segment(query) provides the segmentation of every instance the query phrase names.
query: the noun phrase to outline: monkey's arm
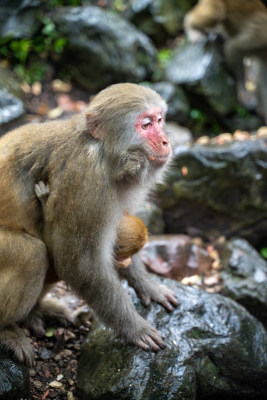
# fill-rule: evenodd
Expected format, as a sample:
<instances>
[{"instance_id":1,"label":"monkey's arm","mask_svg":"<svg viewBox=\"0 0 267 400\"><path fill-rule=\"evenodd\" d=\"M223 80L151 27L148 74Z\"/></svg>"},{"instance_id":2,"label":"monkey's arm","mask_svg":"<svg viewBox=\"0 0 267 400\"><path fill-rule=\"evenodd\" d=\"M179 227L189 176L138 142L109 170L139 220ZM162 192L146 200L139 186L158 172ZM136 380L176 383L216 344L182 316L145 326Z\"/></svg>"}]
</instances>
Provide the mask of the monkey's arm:
<instances>
[{"instance_id":1,"label":"monkey's arm","mask_svg":"<svg viewBox=\"0 0 267 400\"><path fill-rule=\"evenodd\" d=\"M224 20L225 16L225 9L222 1L220 0L213 1L207 0L200 0L198 4L189 12L186 15L184 21L184 26L186 34L190 41L195 41L196 35L198 31L208 34L209 30L213 28L218 24Z\"/></svg>"},{"instance_id":2,"label":"monkey's arm","mask_svg":"<svg viewBox=\"0 0 267 400\"><path fill-rule=\"evenodd\" d=\"M128 283L133 287L144 305L147 306L151 303L151 299L163 305L168 311L172 311L178 304L176 296L173 291L164 285L160 285L153 281L150 275L146 270L144 265L139 255L137 253L133 258L133 262L128 268L119 270L119 274L122 279L127 279Z\"/></svg>"},{"instance_id":3,"label":"monkey's arm","mask_svg":"<svg viewBox=\"0 0 267 400\"><path fill-rule=\"evenodd\" d=\"M73 263L74 260L59 271L60 278L66 281L88 304L96 313L102 322L111 328L127 342L135 344L145 350L150 350L157 351L161 348L165 347L162 335L137 313L128 296L122 286L115 270L110 262L102 258L100 253L92 249L92 250L83 256L80 255L78 260ZM76 265L75 272L73 272L73 265ZM90 266L88 261L90 257Z\"/></svg>"},{"instance_id":4,"label":"monkey's arm","mask_svg":"<svg viewBox=\"0 0 267 400\"><path fill-rule=\"evenodd\" d=\"M125 153L121 153L119 157L114 161L112 174L115 181L125 181L130 182L141 176L142 171L146 170L147 164L148 166L148 161L143 151L132 149L131 151L127 150Z\"/></svg>"}]
</instances>

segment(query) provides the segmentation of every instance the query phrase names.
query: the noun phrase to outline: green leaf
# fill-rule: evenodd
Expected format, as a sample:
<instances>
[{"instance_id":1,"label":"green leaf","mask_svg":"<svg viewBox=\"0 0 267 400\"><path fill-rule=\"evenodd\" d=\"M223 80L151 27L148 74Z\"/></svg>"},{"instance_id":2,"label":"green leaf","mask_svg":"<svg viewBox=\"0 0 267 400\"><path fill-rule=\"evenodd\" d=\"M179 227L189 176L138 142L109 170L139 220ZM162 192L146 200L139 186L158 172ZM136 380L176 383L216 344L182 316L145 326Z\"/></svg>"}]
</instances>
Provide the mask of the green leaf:
<instances>
[{"instance_id":1,"label":"green leaf","mask_svg":"<svg viewBox=\"0 0 267 400\"><path fill-rule=\"evenodd\" d=\"M56 328L52 327L48 327L50 328L47 328L45 335L47 337L53 337L55 332Z\"/></svg>"},{"instance_id":2,"label":"green leaf","mask_svg":"<svg viewBox=\"0 0 267 400\"><path fill-rule=\"evenodd\" d=\"M260 250L260 254L261 254L263 258L267 258L267 247L265 247Z\"/></svg>"}]
</instances>

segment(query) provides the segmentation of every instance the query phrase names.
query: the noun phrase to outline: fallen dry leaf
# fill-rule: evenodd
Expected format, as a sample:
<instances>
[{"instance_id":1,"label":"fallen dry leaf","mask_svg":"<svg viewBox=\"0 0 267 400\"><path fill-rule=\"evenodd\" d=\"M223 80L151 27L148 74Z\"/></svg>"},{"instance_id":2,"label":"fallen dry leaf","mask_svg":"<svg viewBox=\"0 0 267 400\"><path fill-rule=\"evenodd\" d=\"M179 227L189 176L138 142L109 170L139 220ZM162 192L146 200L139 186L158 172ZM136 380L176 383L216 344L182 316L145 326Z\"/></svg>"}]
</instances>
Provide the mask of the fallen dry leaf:
<instances>
[{"instance_id":1,"label":"fallen dry leaf","mask_svg":"<svg viewBox=\"0 0 267 400\"><path fill-rule=\"evenodd\" d=\"M210 139L209 136L202 136L200 137L195 141L199 144L204 145L205 145L209 143L210 143Z\"/></svg>"},{"instance_id":2,"label":"fallen dry leaf","mask_svg":"<svg viewBox=\"0 0 267 400\"><path fill-rule=\"evenodd\" d=\"M65 82L59 79L55 79L52 83L52 87L53 91L63 92L67 93L71 91L72 87L72 86L69 82Z\"/></svg>"},{"instance_id":3,"label":"fallen dry leaf","mask_svg":"<svg viewBox=\"0 0 267 400\"><path fill-rule=\"evenodd\" d=\"M33 83L33 84L31 88L32 94L35 96L39 96L41 94L42 90L42 86L41 82L37 82Z\"/></svg>"},{"instance_id":4,"label":"fallen dry leaf","mask_svg":"<svg viewBox=\"0 0 267 400\"><path fill-rule=\"evenodd\" d=\"M188 168L185 166L184 165L181 169L181 172L183 176L187 176L188 174Z\"/></svg>"}]
</instances>

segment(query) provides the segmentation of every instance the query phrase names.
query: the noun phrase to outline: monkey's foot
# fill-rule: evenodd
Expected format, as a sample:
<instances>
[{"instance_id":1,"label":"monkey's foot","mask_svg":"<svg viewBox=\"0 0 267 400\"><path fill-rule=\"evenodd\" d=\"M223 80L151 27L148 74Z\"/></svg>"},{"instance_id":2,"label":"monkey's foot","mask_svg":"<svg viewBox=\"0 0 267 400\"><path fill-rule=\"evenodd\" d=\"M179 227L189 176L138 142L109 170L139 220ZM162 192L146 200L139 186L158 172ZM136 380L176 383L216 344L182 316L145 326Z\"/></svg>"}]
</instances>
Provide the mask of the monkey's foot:
<instances>
[{"instance_id":1,"label":"monkey's foot","mask_svg":"<svg viewBox=\"0 0 267 400\"><path fill-rule=\"evenodd\" d=\"M238 99L240 103L250 110L255 110L255 109L257 105L257 101L254 93L250 92L244 88L243 87L239 87L238 90Z\"/></svg>"},{"instance_id":2,"label":"monkey's foot","mask_svg":"<svg viewBox=\"0 0 267 400\"><path fill-rule=\"evenodd\" d=\"M25 326L30 330L33 335L37 337L41 337L45 335L45 327L44 322L42 318L42 316L38 309L38 307L35 307L29 314L24 322Z\"/></svg>"},{"instance_id":3,"label":"monkey's foot","mask_svg":"<svg viewBox=\"0 0 267 400\"><path fill-rule=\"evenodd\" d=\"M13 352L15 357L19 362L24 363L29 367L32 367L34 363L34 351L29 339L24 332L24 331L15 325L11 325L0 332L0 343L9 350Z\"/></svg>"},{"instance_id":4,"label":"monkey's foot","mask_svg":"<svg viewBox=\"0 0 267 400\"><path fill-rule=\"evenodd\" d=\"M139 340L137 341L137 345L146 351L152 350L156 352L157 352L161 349L164 349L165 347L164 341L162 336L160 332L159 332L155 329L151 327L150 332L146 333L148 334L143 334Z\"/></svg>"},{"instance_id":5,"label":"monkey's foot","mask_svg":"<svg viewBox=\"0 0 267 400\"><path fill-rule=\"evenodd\" d=\"M37 304L31 311L27 317L25 321L25 325L35 336L40 337L45 336L45 324L44 320L55 320L64 326L66 326L68 322L72 322L72 311L68 307L63 301L57 299L47 298L42 298Z\"/></svg>"},{"instance_id":6,"label":"monkey's foot","mask_svg":"<svg viewBox=\"0 0 267 400\"><path fill-rule=\"evenodd\" d=\"M44 320L52 319L57 321L64 326L70 323L75 326L88 325L90 319L92 315L90 311L87 306L81 307L75 311L73 311L67 306L66 300L62 299L43 298L30 313L26 319L25 324L27 327L34 335L39 337L44 336L45 332L45 327Z\"/></svg>"},{"instance_id":7,"label":"monkey's foot","mask_svg":"<svg viewBox=\"0 0 267 400\"><path fill-rule=\"evenodd\" d=\"M161 349L165 349L165 346L162 334L153 327L144 319L139 315L137 314L133 324L133 320L128 321L124 326L124 332L120 332L125 338L127 343L132 343L138 346L144 350L149 351L151 350L157 352Z\"/></svg>"},{"instance_id":8,"label":"monkey's foot","mask_svg":"<svg viewBox=\"0 0 267 400\"><path fill-rule=\"evenodd\" d=\"M86 305L79 308L74 312L72 314L72 320L70 321L74 326L78 327L82 325L88 326L92 325L91 324L90 320L92 319L92 312L87 305Z\"/></svg>"}]
</instances>

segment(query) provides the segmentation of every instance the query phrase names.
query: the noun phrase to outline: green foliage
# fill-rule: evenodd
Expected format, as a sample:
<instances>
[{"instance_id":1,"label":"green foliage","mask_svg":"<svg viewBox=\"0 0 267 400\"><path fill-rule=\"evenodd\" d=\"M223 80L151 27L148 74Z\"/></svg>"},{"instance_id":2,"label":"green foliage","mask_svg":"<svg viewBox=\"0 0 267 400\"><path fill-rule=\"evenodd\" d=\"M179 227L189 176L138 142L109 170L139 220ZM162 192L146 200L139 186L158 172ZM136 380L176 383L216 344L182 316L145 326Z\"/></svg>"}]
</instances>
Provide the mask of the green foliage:
<instances>
[{"instance_id":1,"label":"green foliage","mask_svg":"<svg viewBox=\"0 0 267 400\"><path fill-rule=\"evenodd\" d=\"M57 7L64 6L80 6L82 2L81 0L47 0L46 4L46 8L49 10L51 10Z\"/></svg>"},{"instance_id":2,"label":"green foliage","mask_svg":"<svg viewBox=\"0 0 267 400\"><path fill-rule=\"evenodd\" d=\"M162 68L166 66L167 62L172 58L173 54L173 50L166 48L162 48L164 49L159 50L157 55L158 61L159 64Z\"/></svg>"},{"instance_id":3,"label":"green foliage","mask_svg":"<svg viewBox=\"0 0 267 400\"><path fill-rule=\"evenodd\" d=\"M266 259L267 259L267 247L265 247L261 249L260 252L261 256Z\"/></svg>"},{"instance_id":4,"label":"green foliage","mask_svg":"<svg viewBox=\"0 0 267 400\"><path fill-rule=\"evenodd\" d=\"M127 7L126 2L123 0L114 0L112 4L112 10L117 12L121 12L125 11L125 10Z\"/></svg>"},{"instance_id":5,"label":"green foliage","mask_svg":"<svg viewBox=\"0 0 267 400\"><path fill-rule=\"evenodd\" d=\"M235 108L235 111L238 116L243 117L248 117L250 114L249 110L245 108L245 107L240 104L237 104Z\"/></svg>"},{"instance_id":6,"label":"green foliage","mask_svg":"<svg viewBox=\"0 0 267 400\"><path fill-rule=\"evenodd\" d=\"M222 128L215 120L211 119L208 115L197 109L192 109L190 113L190 116L193 122L193 126L192 128L196 134L203 132L203 128L204 129L209 131L213 133L209 136L214 136L219 133L221 132Z\"/></svg>"},{"instance_id":7,"label":"green foliage","mask_svg":"<svg viewBox=\"0 0 267 400\"><path fill-rule=\"evenodd\" d=\"M46 60L51 52L60 53L62 52L66 43L66 39L58 36L54 22L49 18L46 17L42 19L42 26L39 32L31 39L14 39L6 37L0 40L0 57L3 57L7 59L13 64L15 73L17 74L19 78L29 83L32 83L43 78L46 71L46 69L42 64L42 60ZM40 62L35 62L34 65L30 65L30 58L38 56Z\"/></svg>"},{"instance_id":8,"label":"green foliage","mask_svg":"<svg viewBox=\"0 0 267 400\"><path fill-rule=\"evenodd\" d=\"M166 65L173 55L173 49L163 48L157 52L157 68L155 68L153 75L152 80L156 82L161 80L164 79L164 72Z\"/></svg>"}]
</instances>

